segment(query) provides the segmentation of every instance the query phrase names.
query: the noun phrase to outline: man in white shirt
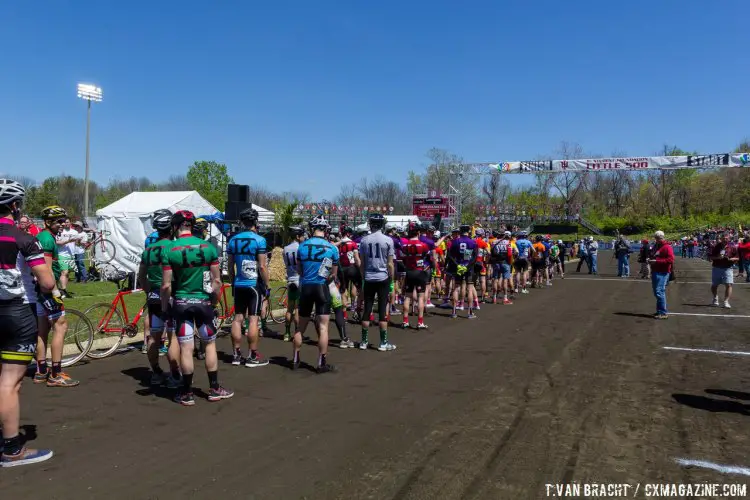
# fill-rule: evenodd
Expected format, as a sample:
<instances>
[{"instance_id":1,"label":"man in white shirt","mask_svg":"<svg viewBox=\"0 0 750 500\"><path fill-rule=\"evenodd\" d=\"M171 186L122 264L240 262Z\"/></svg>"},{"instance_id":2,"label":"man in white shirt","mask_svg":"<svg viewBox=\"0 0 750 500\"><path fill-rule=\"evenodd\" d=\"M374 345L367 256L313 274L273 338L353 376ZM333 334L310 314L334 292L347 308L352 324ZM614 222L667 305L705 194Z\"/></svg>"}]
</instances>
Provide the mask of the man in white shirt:
<instances>
[{"instance_id":1,"label":"man in white shirt","mask_svg":"<svg viewBox=\"0 0 750 500\"><path fill-rule=\"evenodd\" d=\"M78 238L78 232L70 228L70 221L66 220L56 238L56 242L58 246L58 261L60 266L61 272L59 280L59 288L63 297L72 297L73 295L67 291L67 285L69 281L69 271L76 272L76 266L74 254L76 244L74 243Z\"/></svg>"},{"instance_id":2,"label":"man in white shirt","mask_svg":"<svg viewBox=\"0 0 750 500\"><path fill-rule=\"evenodd\" d=\"M83 230L83 224L79 221L75 221L72 226L77 233L78 240L75 242L74 253L74 257L77 268L76 277L76 282L86 282L88 277L84 259L85 251L85 245L88 241L88 235Z\"/></svg>"}]
</instances>

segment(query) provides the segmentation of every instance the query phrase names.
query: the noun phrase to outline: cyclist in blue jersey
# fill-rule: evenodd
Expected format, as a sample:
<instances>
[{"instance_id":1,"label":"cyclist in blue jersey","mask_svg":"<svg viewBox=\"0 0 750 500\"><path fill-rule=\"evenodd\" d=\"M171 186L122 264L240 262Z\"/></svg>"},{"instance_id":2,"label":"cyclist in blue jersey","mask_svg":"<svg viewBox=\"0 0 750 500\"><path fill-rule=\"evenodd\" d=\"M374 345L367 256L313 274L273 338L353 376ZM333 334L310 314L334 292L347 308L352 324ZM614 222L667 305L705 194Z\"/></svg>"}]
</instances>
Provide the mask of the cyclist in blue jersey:
<instances>
[{"instance_id":1,"label":"cyclist in blue jersey","mask_svg":"<svg viewBox=\"0 0 750 500\"><path fill-rule=\"evenodd\" d=\"M258 353L259 335L259 315L265 292L260 289L259 283L269 283L269 271L267 255L267 244L265 238L257 234L258 212L250 207L239 214L240 221L246 229L232 237L227 246L229 276L233 286L235 314L231 327L231 333L233 345L233 365L238 366L242 363L241 348L242 327L246 316L250 318L247 335L249 347L249 353L245 361L245 367L267 366L269 362Z\"/></svg>"},{"instance_id":2,"label":"cyclist in blue jersey","mask_svg":"<svg viewBox=\"0 0 750 500\"><path fill-rule=\"evenodd\" d=\"M533 249L531 241L527 239L529 234L525 231L520 231L516 241L516 246L518 253L514 261L514 266L516 273L516 278L515 280L516 288L515 292L518 293L519 283L521 288L521 293L528 294L527 284L529 267L529 263Z\"/></svg>"},{"instance_id":3,"label":"cyclist in blue jersey","mask_svg":"<svg viewBox=\"0 0 750 500\"><path fill-rule=\"evenodd\" d=\"M300 363L300 349L302 345L303 335L309 322L314 306L315 310L318 334L319 359L317 369L318 374L335 371L334 366L327 363L328 336L328 328L331 309L331 298L329 286L336 275L339 262L339 253L337 248L325 239L326 231L330 229L329 223L322 217L318 215L308 224L313 236L300 244L297 253L298 258L297 263L300 280L299 321L293 340L294 348L292 368L297 369Z\"/></svg>"}]
</instances>

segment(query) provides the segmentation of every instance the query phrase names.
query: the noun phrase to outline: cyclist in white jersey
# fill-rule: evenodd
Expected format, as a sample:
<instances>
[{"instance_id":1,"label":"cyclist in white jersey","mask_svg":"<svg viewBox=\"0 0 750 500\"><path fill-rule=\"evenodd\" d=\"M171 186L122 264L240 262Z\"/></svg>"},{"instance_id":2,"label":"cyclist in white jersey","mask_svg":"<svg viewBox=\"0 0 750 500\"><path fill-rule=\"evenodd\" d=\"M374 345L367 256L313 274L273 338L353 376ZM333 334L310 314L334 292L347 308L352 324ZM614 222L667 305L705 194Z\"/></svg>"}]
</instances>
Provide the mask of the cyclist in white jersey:
<instances>
[{"instance_id":1,"label":"cyclist in white jersey","mask_svg":"<svg viewBox=\"0 0 750 500\"><path fill-rule=\"evenodd\" d=\"M283 260L285 265L287 278L287 310L285 314L285 332L283 340L286 342L292 341L291 332L291 325L294 321L295 329L298 324L298 316L296 311L300 293L299 291L298 254L299 245L304 241L306 236L304 229L297 227L291 227L290 232L295 240L283 249Z\"/></svg>"}]
</instances>

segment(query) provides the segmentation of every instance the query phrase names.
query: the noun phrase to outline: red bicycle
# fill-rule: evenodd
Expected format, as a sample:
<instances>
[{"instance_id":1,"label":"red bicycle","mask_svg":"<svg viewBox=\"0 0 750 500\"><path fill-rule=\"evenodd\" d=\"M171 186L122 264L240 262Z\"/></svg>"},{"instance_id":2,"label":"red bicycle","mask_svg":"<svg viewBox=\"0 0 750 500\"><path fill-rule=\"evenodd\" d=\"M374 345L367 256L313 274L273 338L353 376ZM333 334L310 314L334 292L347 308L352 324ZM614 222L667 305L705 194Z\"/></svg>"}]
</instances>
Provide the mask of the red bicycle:
<instances>
[{"instance_id":1,"label":"red bicycle","mask_svg":"<svg viewBox=\"0 0 750 500\"><path fill-rule=\"evenodd\" d=\"M85 316L89 318L94 328L94 342L86 356L96 359L101 359L111 355L120 348L123 338L134 338L138 333L140 320L146 308L146 302L130 321L124 297L131 294L144 292L141 290L124 290L118 292L111 304L103 303L96 303L84 311Z\"/></svg>"}]
</instances>

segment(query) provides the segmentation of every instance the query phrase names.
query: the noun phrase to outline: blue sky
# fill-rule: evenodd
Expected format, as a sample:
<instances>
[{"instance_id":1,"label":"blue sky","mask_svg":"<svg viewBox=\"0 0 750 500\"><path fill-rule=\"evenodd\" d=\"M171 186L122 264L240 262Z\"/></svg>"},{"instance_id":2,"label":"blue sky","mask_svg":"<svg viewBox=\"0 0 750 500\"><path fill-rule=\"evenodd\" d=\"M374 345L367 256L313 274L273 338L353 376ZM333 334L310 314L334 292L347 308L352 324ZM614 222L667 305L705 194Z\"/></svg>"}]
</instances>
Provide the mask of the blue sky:
<instances>
[{"instance_id":1,"label":"blue sky","mask_svg":"<svg viewBox=\"0 0 750 500\"><path fill-rule=\"evenodd\" d=\"M106 1L41 0L32 2L3 2L0 6L0 131L1 171L42 179L60 173L84 176L85 104L75 98L76 82L92 82L104 88L104 102L94 108L92 128L92 179L104 183L112 177L147 176L157 181L184 172L195 159L223 161L238 182L264 185L272 190L305 189L315 197L335 197L341 184L379 174L401 182L409 169L422 169L427 163L424 153L433 146L448 149L471 161L513 161L551 154L562 140L580 142L586 150L607 155L616 150L633 155L652 155L664 142L709 153L729 150L750 133L746 111L749 72L747 45L750 4L747 0L571 1L325 1Z\"/></svg>"}]
</instances>

